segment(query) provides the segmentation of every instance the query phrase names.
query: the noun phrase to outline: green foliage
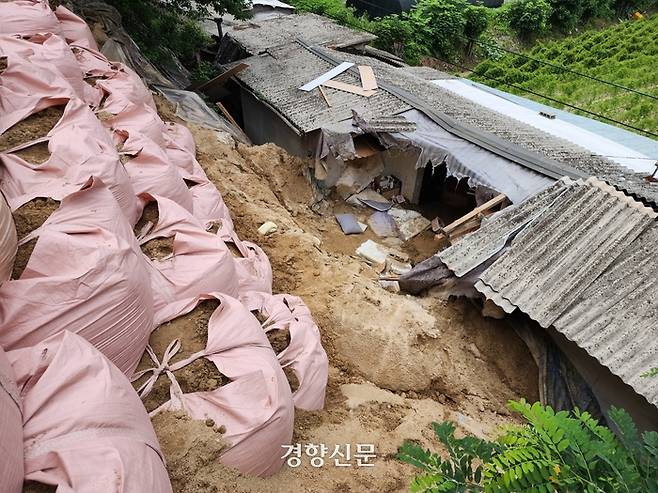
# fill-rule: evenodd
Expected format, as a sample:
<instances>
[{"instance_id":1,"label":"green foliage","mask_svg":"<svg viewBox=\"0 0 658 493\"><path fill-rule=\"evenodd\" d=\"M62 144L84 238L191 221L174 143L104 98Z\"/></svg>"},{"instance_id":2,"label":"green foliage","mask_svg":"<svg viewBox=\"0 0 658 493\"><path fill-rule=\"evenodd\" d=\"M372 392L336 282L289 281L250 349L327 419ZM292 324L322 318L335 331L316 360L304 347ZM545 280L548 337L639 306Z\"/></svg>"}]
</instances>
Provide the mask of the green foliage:
<instances>
[{"instance_id":1,"label":"green foliage","mask_svg":"<svg viewBox=\"0 0 658 493\"><path fill-rule=\"evenodd\" d=\"M345 6L343 0L290 0L299 11L311 12L329 17L344 25L374 33L378 36L377 46L403 57L409 64L418 64L423 56L434 55L451 59L470 49L472 43L468 38L478 38L488 29L489 15L485 7L472 5L465 0L419 0L410 12L388 16L370 21L365 17L357 17L353 9Z\"/></svg>"},{"instance_id":2,"label":"green foliage","mask_svg":"<svg viewBox=\"0 0 658 493\"><path fill-rule=\"evenodd\" d=\"M167 63L175 57L189 64L194 60L194 55L201 49L210 43L210 39L201 29L195 20L199 16L204 14L207 7L213 7L223 11L227 9L240 15L244 15L244 0L229 0L213 1L209 0L198 2L196 7L191 1L171 1L161 3L156 0L107 0L120 12L124 26L147 57L157 63Z\"/></svg>"},{"instance_id":3,"label":"green foliage","mask_svg":"<svg viewBox=\"0 0 658 493\"><path fill-rule=\"evenodd\" d=\"M546 33L550 26L549 20L553 11L551 6L547 0L518 0L510 4L507 13L508 21L511 28L522 38L526 39Z\"/></svg>"},{"instance_id":4,"label":"green foliage","mask_svg":"<svg viewBox=\"0 0 658 493\"><path fill-rule=\"evenodd\" d=\"M525 53L530 57L595 77L658 96L658 72L654 69L658 64L658 44L655 39L658 28L658 15L642 21L626 21L600 31L590 31L558 41L539 43ZM506 85L510 83L595 112L633 126L654 132L658 125L658 114L655 101L645 97L512 54L506 54L495 59L478 64L471 78L546 104L544 99ZM549 103L560 108L558 103Z\"/></svg>"},{"instance_id":5,"label":"green foliage","mask_svg":"<svg viewBox=\"0 0 658 493\"><path fill-rule=\"evenodd\" d=\"M527 424L507 427L495 443L471 437L458 439L454 437L455 426L449 423L433 424L437 437L447 452L446 459L409 441L399 448L398 458L419 468L424 472L414 479L411 486L412 492L470 492L483 491L489 493L519 492L654 493L658 492L658 433L648 432L640 435L629 415L623 410L611 408L610 417L618 430L618 439L608 427L601 425L586 412L556 412L537 403L532 405L522 400L518 402L510 402L510 408L524 418Z\"/></svg>"},{"instance_id":6,"label":"green foliage","mask_svg":"<svg viewBox=\"0 0 658 493\"><path fill-rule=\"evenodd\" d=\"M205 61L201 61L194 69L190 71L190 77L191 81L200 82L207 81L217 76L220 72L218 67L213 63Z\"/></svg>"},{"instance_id":7,"label":"green foliage","mask_svg":"<svg viewBox=\"0 0 658 493\"><path fill-rule=\"evenodd\" d=\"M551 22L554 27L569 32L593 18L605 18L613 16L612 4L612 0L551 0L553 12L551 18Z\"/></svg>"},{"instance_id":8,"label":"green foliage","mask_svg":"<svg viewBox=\"0 0 658 493\"><path fill-rule=\"evenodd\" d=\"M417 25L405 14L399 15L392 15L384 17L373 22L373 32L378 38L375 42L376 46L405 59L407 63L414 65L420 64L423 57L430 55L430 49L427 43L423 40L419 34L419 30L425 27L422 25Z\"/></svg>"},{"instance_id":9,"label":"green foliage","mask_svg":"<svg viewBox=\"0 0 658 493\"><path fill-rule=\"evenodd\" d=\"M358 16L353 8L346 6L344 0L292 0L287 2L296 7L298 11L314 13L325 16L334 20L340 24L356 29L367 31L373 31L374 27L373 23L368 20L367 16Z\"/></svg>"},{"instance_id":10,"label":"green foliage","mask_svg":"<svg viewBox=\"0 0 658 493\"><path fill-rule=\"evenodd\" d=\"M455 437L455 426L451 423L445 422L441 424L433 423L433 428L436 436L450 455L450 460L443 460L440 456L429 451L412 442L407 441L399 448L398 459L424 470L425 474L419 476L412 481L411 489L412 493L427 492L451 492L483 491L481 484L483 476L483 461L491 460L498 448L497 444L469 436L459 439Z\"/></svg>"}]
</instances>

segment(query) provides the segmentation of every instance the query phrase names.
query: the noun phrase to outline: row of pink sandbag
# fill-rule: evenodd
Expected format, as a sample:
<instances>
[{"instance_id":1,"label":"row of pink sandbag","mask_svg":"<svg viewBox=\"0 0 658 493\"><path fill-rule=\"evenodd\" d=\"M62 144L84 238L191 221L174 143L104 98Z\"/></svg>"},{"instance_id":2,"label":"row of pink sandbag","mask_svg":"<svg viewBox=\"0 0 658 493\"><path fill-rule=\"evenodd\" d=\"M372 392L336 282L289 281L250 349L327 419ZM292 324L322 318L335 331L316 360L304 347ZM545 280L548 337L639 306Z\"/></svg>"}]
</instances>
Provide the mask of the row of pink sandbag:
<instances>
[{"instance_id":1,"label":"row of pink sandbag","mask_svg":"<svg viewBox=\"0 0 658 493\"><path fill-rule=\"evenodd\" d=\"M144 491L144 484L167 484L98 458L109 453L120 463L138 456L154 464L161 460L156 441L141 440L155 452L147 457L138 443L134 449L101 445L90 437L122 437L121 428L146 410L126 404L126 417L99 414L83 417L67 414L70 403L56 386L49 389L49 401L60 414L39 405L44 414L25 413L35 387L21 384L22 359L44 345L55 344L60 352L67 343L88 348L74 333L85 338L113 364L129 377L133 374L155 326L191 311L202 298L217 297L221 303L210 322L207 349L195 356L208 358L232 383L213 391L174 396L163 408L183 410L195 419L210 417L227 427L226 439L232 444L221 460L250 474L269 475L281 468L281 445L291 441L294 403L305 410L322 408L327 375L327 357L320 343L319 332L302 301L294 297L271 295L271 271L266 256L257 246L238 240L224 201L196 161L193 137L185 127L161 122L150 93L130 69L107 61L99 52L85 23L60 6L54 14L44 2L19 1L0 4L0 56L7 56L7 68L0 76L0 130L4 131L31 114L53 105L67 104L62 118L47 136L50 159L37 167L10 152L2 154L2 190L14 210L37 196L61 200L60 208L36 231L23 240L39 238L21 279L5 282L0 288L0 344L9 351L21 392L9 392L11 377L3 378L3 388L24 415L27 477L59 486L62 491ZM132 230L146 202L158 202L159 220L139 238L142 243L156 237L174 237L174 256L157 262L143 256ZM265 311L271 318L266 330L291 329L291 344L277 359L251 309ZM83 357L67 359L79 372L74 389L84 398L86 387L98 386L98 374ZM293 396L280 365L291 366L301 383ZM107 388L124 388L127 380L116 372L104 372ZM108 467L122 478L120 488L101 479L92 484L80 477L107 478ZM53 440L41 432L33 443L28 442L31 418L39 429L54 433ZM233 241L243 256L235 259L225 244ZM117 147L133 158L122 166ZM85 440L68 447L83 428ZM91 76L99 78L93 87L83 80ZM217 235L207 231L214 223L220 225ZM101 455L86 463L98 446ZM148 470L162 475L161 464ZM156 379L166 368L162 366L153 372ZM188 189L185 180L196 184ZM122 393L134 396L131 388Z\"/></svg>"}]
</instances>

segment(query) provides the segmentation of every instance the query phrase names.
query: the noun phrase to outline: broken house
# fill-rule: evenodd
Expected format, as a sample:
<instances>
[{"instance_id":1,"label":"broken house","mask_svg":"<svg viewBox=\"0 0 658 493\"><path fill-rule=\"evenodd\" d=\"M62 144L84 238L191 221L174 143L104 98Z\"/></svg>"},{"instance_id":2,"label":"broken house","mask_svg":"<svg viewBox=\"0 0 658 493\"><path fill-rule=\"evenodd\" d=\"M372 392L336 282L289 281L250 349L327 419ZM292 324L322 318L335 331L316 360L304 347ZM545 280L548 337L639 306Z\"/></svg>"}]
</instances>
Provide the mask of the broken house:
<instances>
[{"instance_id":1,"label":"broken house","mask_svg":"<svg viewBox=\"0 0 658 493\"><path fill-rule=\"evenodd\" d=\"M658 312L656 308L658 264L653 251L658 232L655 211L596 178L577 180L564 178L520 204L503 210L484 222L481 228L419 266L400 282L414 290L420 282L446 294L457 293L486 300L490 312L513 317L515 329L526 342L539 368L539 389L542 400L560 409L580 408L602 418L611 406L624 407L641 429L658 429L658 379L645 377L645 373L658 365Z\"/></svg>"},{"instance_id":2,"label":"broken house","mask_svg":"<svg viewBox=\"0 0 658 493\"><path fill-rule=\"evenodd\" d=\"M352 31L337 39L335 32L348 29L312 17L308 28L303 28L305 16L291 16L278 24L268 21L226 35L220 58L249 66L235 76L240 122L254 143L273 142L298 155L314 158L310 175L322 190L334 189L345 198L389 176L400 182L400 194L417 205L451 187L477 196L470 207L497 203L502 194L514 204L482 221L483 227L400 277L400 286L413 293L429 288L451 295L467 295L484 301L484 313L507 317L528 345L540 369L539 384L542 401L561 409L578 406L602 417L611 405L626 407L642 428L658 429L658 381L640 376L657 364L655 282L657 265L650 254L658 195L655 186L647 178L655 168L650 146L636 146L637 141L604 124L579 121L503 93L424 67L408 67L368 47L368 35ZM479 216L483 215L477 206L460 224ZM360 67L371 67L373 79L366 81ZM311 84L329 72L331 84ZM313 90L299 89L310 84Z\"/></svg>"}]
</instances>

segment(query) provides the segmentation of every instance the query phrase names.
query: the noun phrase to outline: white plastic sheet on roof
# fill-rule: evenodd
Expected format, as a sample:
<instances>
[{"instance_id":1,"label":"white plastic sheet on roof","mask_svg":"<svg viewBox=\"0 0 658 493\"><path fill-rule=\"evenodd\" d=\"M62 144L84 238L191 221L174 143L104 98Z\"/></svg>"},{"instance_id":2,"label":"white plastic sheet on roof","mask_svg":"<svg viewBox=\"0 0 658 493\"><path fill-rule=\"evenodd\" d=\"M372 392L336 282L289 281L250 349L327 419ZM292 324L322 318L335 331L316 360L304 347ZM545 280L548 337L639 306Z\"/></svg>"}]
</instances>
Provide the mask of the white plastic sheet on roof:
<instances>
[{"instance_id":1,"label":"white plastic sheet on roof","mask_svg":"<svg viewBox=\"0 0 658 493\"><path fill-rule=\"evenodd\" d=\"M476 87L468 82L457 79L433 80L436 85L453 92L458 95L492 110L532 126L547 133L566 140L590 151L594 154L603 157L607 157L618 164L634 171L651 174L655 169L656 160L632 149L558 118L550 119L542 116L538 113L515 103Z\"/></svg>"},{"instance_id":2,"label":"white plastic sheet on roof","mask_svg":"<svg viewBox=\"0 0 658 493\"><path fill-rule=\"evenodd\" d=\"M527 169L450 133L442 128L418 110L410 110L401 114L409 120L417 124L416 131L400 133L404 137L422 150L417 166L425 166L430 160L435 165L445 161L449 174L459 178L468 177L471 186L483 185L505 194L514 203L518 203L556 181Z\"/></svg>"}]
</instances>

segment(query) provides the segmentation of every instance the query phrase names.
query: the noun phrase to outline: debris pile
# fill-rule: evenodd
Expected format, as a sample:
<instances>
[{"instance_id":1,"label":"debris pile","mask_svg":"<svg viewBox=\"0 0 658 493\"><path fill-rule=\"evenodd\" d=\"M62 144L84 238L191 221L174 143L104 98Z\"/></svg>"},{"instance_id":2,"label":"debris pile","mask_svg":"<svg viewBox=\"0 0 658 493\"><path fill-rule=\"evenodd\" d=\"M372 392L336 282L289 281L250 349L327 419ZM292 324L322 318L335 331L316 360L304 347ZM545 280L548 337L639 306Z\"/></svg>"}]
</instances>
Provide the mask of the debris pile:
<instances>
[{"instance_id":1,"label":"debris pile","mask_svg":"<svg viewBox=\"0 0 658 493\"><path fill-rule=\"evenodd\" d=\"M3 465L11 493L20 490L23 478L80 492L98 491L96 485L120 482L122 492L171 491L163 459L148 416L129 380L143 375L135 372L155 327L192 311L201 300L214 299L220 301L208 324L206 350L175 362L177 340L165 355L149 352L156 363L141 394L165 374L172 382L172 396L153 416L170 409L198 420L212 419L222 431L226 446L219 457L225 463L250 474L271 475L282 466L281 445L291 443L295 407L312 410L323 408L328 364L318 329L301 299L272 293L272 270L262 249L237 237L225 202L197 161L193 136L183 125L162 122L150 92L133 70L102 55L86 23L61 5L53 12L45 0L0 2L0 67L0 135L50 107L63 106L62 116L43 138L26 139L0 152L2 199L0 203L0 342L12 367L0 361L0 441L7 457L26 457ZM176 372L203 357L230 380L219 388L185 394L176 383ZM36 229L22 231L18 241L10 213L38 198L54 199L60 204ZM289 330L290 345L277 355L269 344L266 332ZM164 239L171 242L171 252L156 259L147 255L146 243ZM37 164L21 151L47 142L48 159ZM18 245L18 256L29 257L21 275L9 279ZM282 367L293 370L299 385L293 393ZM22 449L17 451L16 430L24 429ZM266 312L268 318L262 324L252 312ZM17 427L17 410L22 411L22 424Z\"/></svg>"}]
</instances>

